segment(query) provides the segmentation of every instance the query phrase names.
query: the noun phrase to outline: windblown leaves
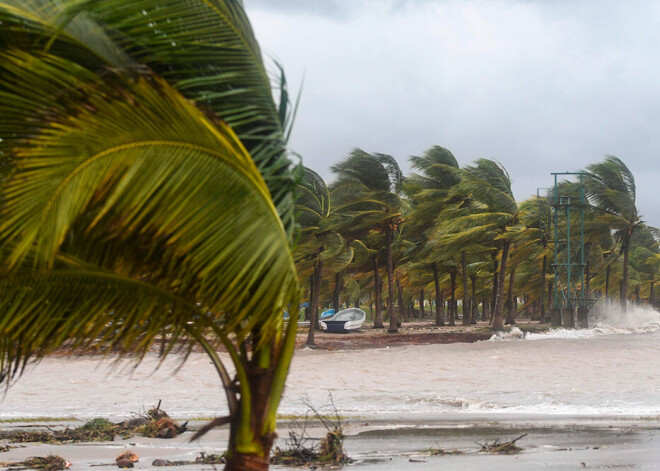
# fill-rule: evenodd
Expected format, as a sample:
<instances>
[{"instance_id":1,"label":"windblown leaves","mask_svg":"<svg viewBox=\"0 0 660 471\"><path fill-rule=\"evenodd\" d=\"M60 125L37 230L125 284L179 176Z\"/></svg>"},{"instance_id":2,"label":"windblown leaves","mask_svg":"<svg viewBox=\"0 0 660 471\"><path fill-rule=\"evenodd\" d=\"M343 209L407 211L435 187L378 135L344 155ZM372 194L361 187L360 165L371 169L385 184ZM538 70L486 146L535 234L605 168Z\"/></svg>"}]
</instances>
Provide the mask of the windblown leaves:
<instances>
[{"instance_id":1,"label":"windblown leaves","mask_svg":"<svg viewBox=\"0 0 660 471\"><path fill-rule=\"evenodd\" d=\"M293 189L296 182L288 169L290 165L285 149L286 103L275 106L268 74L262 60L260 48L239 0L115 0L109 1L87 0L4 0L0 5L0 44L2 49L15 48L33 52L47 50L94 73L103 73L108 67L128 73L149 69L169 83L183 95L221 118L233 129L256 164L265 180L289 236L293 230Z\"/></svg>"},{"instance_id":2,"label":"windblown leaves","mask_svg":"<svg viewBox=\"0 0 660 471\"><path fill-rule=\"evenodd\" d=\"M258 167L228 125L212 120L161 78L147 72L133 77L109 72L102 78L60 57L11 51L0 56L2 100L3 140L9 143L15 170L2 188L5 201L0 226L5 265L20 274L30 267L31 271L22 281L4 283L0 325L5 344L2 368L19 363L31 354L41 355L69 341L81 341L85 333L96 335L107 326L110 318L125 318L121 325L136 327L136 337L116 328L105 340L138 340L141 348L151 343L159 332L184 334L178 312L199 324L198 330L211 323L211 316L201 315L199 310L220 316L224 331L234 331L242 339L258 325L262 342L278 334L282 310L297 299L297 280L286 233ZM84 257L87 268L71 266L64 271L55 270L57 259L65 252ZM116 283L140 283L140 296L98 281L104 276ZM28 81L50 85L54 93L19 85ZM14 319L19 311L34 318L17 329ZM140 299L132 309L128 299ZM124 252L133 252L133 257L121 257Z\"/></svg>"}]
</instances>

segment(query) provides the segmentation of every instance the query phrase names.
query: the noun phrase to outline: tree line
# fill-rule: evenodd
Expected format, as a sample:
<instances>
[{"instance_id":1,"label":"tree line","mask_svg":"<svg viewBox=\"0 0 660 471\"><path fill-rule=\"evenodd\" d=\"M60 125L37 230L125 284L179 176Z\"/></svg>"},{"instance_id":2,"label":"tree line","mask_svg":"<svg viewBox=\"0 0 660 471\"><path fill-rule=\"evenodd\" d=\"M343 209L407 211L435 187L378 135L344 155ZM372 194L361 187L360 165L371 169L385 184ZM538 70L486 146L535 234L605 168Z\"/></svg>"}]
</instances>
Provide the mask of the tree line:
<instances>
[{"instance_id":1,"label":"tree line","mask_svg":"<svg viewBox=\"0 0 660 471\"><path fill-rule=\"evenodd\" d=\"M514 322L521 309L536 320L547 320L549 309L553 307L553 191L517 203L511 188L511 180L505 167L495 160L481 159L461 167L450 150L435 145L422 155L409 157L414 172L405 177L395 157L356 149L330 169L336 179L329 185L311 168L302 169L297 198L298 243L294 254L304 297L309 300L311 325L316 325L320 311L327 305L337 310L343 305L366 306L373 315L373 328L383 328L386 319L389 332L397 332L400 323L424 317L427 306L432 309L436 326L457 324L461 299L462 325L475 324L480 316L496 330ZM621 300L623 310L629 301L654 303L653 288L660 264L659 231L644 223L637 208L634 176L623 161L612 154L584 169L583 186L585 197L583 287L587 296ZM560 181L558 195L578 197L578 182ZM313 344L313 327L307 342Z\"/></svg>"}]
</instances>

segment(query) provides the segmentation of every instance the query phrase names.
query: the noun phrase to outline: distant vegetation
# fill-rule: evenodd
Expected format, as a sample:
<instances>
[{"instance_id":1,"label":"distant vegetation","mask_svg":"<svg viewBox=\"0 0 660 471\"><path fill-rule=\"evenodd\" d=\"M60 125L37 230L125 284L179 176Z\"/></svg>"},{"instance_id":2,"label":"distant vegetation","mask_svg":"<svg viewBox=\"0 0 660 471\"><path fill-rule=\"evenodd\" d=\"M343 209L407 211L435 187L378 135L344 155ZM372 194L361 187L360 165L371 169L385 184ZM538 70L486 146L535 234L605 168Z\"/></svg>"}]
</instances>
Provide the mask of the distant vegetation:
<instances>
[{"instance_id":1,"label":"distant vegetation","mask_svg":"<svg viewBox=\"0 0 660 471\"><path fill-rule=\"evenodd\" d=\"M416 173L404 177L396 160L388 155L367 153L359 149L331 168L336 178L329 186L314 170L306 169L300 185L297 203L300 238L296 254L298 273L314 319L324 307L365 306L377 329L388 322L390 331L396 331L398 324L433 315L436 325L474 324L479 318L489 321L493 329L500 330L505 323L512 324L521 311L536 320L546 320L553 301L553 256L552 193L518 202L512 193L510 176L500 163L484 158L462 168L450 150L437 146L409 159ZM633 175L621 159L609 156L585 169L584 188L587 204L584 217L585 273L583 289L589 296L654 304L654 284L660 268L659 231L643 222L635 203L636 189ZM560 194L577 195L576 181L560 182Z\"/></svg>"}]
</instances>

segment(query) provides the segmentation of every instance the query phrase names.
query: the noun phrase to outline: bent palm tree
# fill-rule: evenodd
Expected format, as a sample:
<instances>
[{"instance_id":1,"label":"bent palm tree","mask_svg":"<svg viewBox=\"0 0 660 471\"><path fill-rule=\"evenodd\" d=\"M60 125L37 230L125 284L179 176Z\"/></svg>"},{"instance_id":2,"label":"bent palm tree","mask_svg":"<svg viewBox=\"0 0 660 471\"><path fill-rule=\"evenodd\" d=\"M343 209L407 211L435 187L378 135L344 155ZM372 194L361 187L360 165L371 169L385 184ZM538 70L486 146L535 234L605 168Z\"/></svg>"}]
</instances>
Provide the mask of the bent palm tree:
<instances>
[{"instance_id":1,"label":"bent palm tree","mask_svg":"<svg viewBox=\"0 0 660 471\"><path fill-rule=\"evenodd\" d=\"M239 1L114 1L4 0L0 2L0 146L3 176L0 236L0 382L18 377L29 360L37 360L62 346L85 347L98 339L142 358L157 337L167 339L161 353L168 354L177 345L200 344L210 356L224 386L231 416L217 419L201 432L219 424L230 423L227 469L266 469L274 435L276 414L294 347L296 322L283 331L282 310L297 303L298 283L290 247L293 224L293 179L285 150L284 126L286 106L275 106L258 47ZM227 349L237 374L233 379L214 350L220 344Z\"/></svg>"},{"instance_id":2,"label":"bent palm tree","mask_svg":"<svg viewBox=\"0 0 660 471\"><path fill-rule=\"evenodd\" d=\"M315 347L314 331L318 322L319 302L322 278L325 272L332 273L338 273L345 269L352 261L354 253L353 249L340 234L334 230L335 218L331 194L322 177L312 170L305 167L301 181L298 187L298 196L295 207L299 214L298 218L301 239L296 249L295 255L299 274L306 275L312 274L313 285L309 287L312 293L310 323L306 345Z\"/></svg>"},{"instance_id":3,"label":"bent palm tree","mask_svg":"<svg viewBox=\"0 0 660 471\"><path fill-rule=\"evenodd\" d=\"M416 255L420 258L427 259L434 276L434 284L436 300L436 325L445 325L441 308L441 292L438 273L438 265L442 260L430 256L430 241L432 233L438 225L442 223L441 213L453 200L450 196L450 190L460 182L460 176L459 165L451 151L439 146L432 146L422 157L412 156L410 160L414 168L421 171L421 174L414 174L408 178L405 187L406 191L410 196L412 207L412 211L406 225L409 236L417 245Z\"/></svg>"},{"instance_id":4,"label":"bent palm tree","mask_svg":"<svg viewBox=\"0 0 660 471\"><path fill-rule=\"evenodd\" d=\"M492 328L500 331L503 327L503 294L509 251L512 241L523 233L525 228L519 224L518 206L512 193L509 175L499 163L486 159L478 159L474 166L469 166L464 169L462 179L455 191L468 194L473 201L471 206L462 210L466 213L445 222L443 229L447 235L443 239L444 243L460 246L470 243L483 243L489 241L496 245L500 254L500 260L497 277Z\"/></svg>"},{"instance_id":5,"label":"bent palm tree","mask_svg":"<svg viewBox=\"0 0 660 471\"><path fill-rule=\"evenodd\" d=\"M392 156L381 154L371 155L357 148L343 161L330 168L339 177L332 190L338 202L338 212L346 214L348 222L344 228L340 227L339 232L349 235L349 230L356 234L376 230L385 234L385 243L388 284L388 297L387 310L390 321L389 332L398 332L397 321L394 308L395 288L392 248L394 233L402 221L402 210L403 202L400 196L404 179L397 162Z\"/></svg>"},{"instance_id":6,"label":"bent palm tree","mask_svg":"<svg viewBox=\"0 0 660 471\"><path fill-rule=\"evenodd\" d=\"M626 311L628 291L629 254L631 239L636 230L645 225L635 204L636 192L634 177L622 160L615 156L609 155L601 162L587 167L588 173L585 179L585 186L589 201L600 214L596 217L595 221L607 224L614 232L616 240L620 243L620 251L623 255L623 269L621 291L621 299L622 311Z\"/></svg>"}]
</instances>

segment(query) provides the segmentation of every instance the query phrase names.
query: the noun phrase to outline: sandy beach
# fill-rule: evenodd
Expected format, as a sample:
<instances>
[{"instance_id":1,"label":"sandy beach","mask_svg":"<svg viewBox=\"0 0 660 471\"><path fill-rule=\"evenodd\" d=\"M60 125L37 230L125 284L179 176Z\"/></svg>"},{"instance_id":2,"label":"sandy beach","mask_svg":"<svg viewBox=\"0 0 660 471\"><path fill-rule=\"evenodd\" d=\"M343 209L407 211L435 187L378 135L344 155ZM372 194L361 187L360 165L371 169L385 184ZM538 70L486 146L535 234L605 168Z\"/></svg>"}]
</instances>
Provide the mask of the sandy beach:
<instances>
[{"instance_id":1,"label":"sandy beach","mask_svg":"<svg viewBox=\"0 0 660 471\"><path fill-rule=\"evenodd\" d=\"M551 420L535 417L513 417L503 415L499 417L472 418L468 421L458 419L428 420L413 418L406 420L379 419L347 420L345 424L348 435L345 442L345 449L354 462L348 466L367 470L506 469L520 470L537 469L561 470L568 469L660 469L660 423L656 421L618 420L591 418L556 417ZM114 466L114 458L128 448L140 456L136 469L157 469L150 464L156 459L181 460L193 460L201 453L222 453L227 436L226 430L216 430L197 442L189 442L190 432L171 440L138 437L106 443L51 445L37 444L18 447L0 455L2 461L19 461L32 456L60 455L72 462L72 469L90 469L100 466ZM479 443L510 440L524 433L528 434L517 443L524 451L515 455L494 455L479 453ZM439 449L463 452L458 455L430 456L428 449ZM175 468L185 470L209 470L222 467L209 465L188 465ZM277 433L284 438L290 427L297 431L297 424L284 422ZM311 436L322 436L323 431L317 422L309 431ZM282 466L273 466L274 469L296 469ZM280 439L277 446L285 446L284 440Z\"/></svg>"}]
</instances>

